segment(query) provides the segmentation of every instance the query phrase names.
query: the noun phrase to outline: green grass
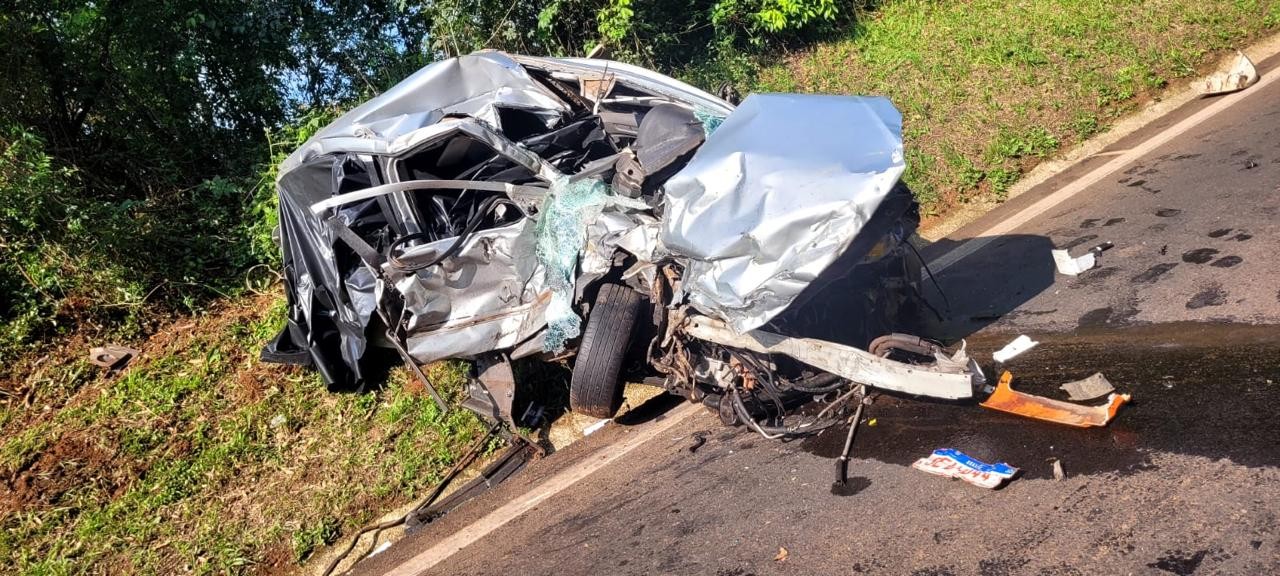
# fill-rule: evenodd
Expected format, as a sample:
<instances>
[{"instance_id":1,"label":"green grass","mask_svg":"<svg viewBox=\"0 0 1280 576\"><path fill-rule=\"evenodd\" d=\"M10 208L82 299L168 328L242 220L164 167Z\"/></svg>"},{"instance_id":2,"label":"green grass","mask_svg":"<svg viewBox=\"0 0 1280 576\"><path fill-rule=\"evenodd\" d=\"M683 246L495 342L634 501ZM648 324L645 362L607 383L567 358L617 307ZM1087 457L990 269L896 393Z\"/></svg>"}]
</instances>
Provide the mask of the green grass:
<instances>
[{"instance_id":1,"label":"green grass","mask_svg":"<svg viewBox=\"0 0 1280 576\"><path fill-rule=\"evenodd\" d=\"M11 403L4 405L0 468L4 476L39 473L52 476L38 501L27 501L0 522L0 556L11 559L10 571L21 574L85 573L108 564L128 573L159 574L186 572L210 574L265 572L295 566L383 511L416 498L434 484L484 426L462 409L443 414L402 369L393 372L387 387L375 393L355 395L329 394L313 373L257 363L256 352L283 322L282 299L259 297L201 319L198 325L147 351L124 374L71 387L61 398L47 397L51 410L33 413ZM435 382L456 402L464 382L460 364L439 364L430 369ZM42 453L72 455L61 463L41 459Z\"/></svg>"},{"instance_id":2,"label":"green grass","mask_svg":"<svg viewBox=\"0 0 1280 576\"><path fill-rule=\"evenodd\" d=\"M864 15L839 37L761 67L753 90L885 95L902 111L909 166L905 179L930 214L940 215L953 205L977 198L1003 199L1011 185L1030 167L1061 149L1104 131L1111 122L1169 86L1184 82L1227 51L1280 28L1280 0L1242 0L1211 2L1192 0L1118 1L1102 0L976 0L961 2L890 0Z\"/></svg>"}]
</instances>

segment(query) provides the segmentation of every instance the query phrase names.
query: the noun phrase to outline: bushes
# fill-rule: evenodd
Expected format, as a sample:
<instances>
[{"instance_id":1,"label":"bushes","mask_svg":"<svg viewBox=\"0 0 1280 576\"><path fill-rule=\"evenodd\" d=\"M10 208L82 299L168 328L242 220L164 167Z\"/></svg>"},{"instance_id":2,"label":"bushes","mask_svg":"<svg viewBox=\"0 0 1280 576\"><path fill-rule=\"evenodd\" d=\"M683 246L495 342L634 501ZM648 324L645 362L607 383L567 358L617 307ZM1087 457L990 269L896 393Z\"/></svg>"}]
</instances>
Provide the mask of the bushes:
<instances>
[{"instance_id":1,"label":"bushes","mask_svg":"<svg viewBox=\"0 0 1280 576\"><path fill-rule=\"evenodd\" d=\"M31 131L9 126L0 133L0 358L80 325L99 331L122 331L127 339L161 314L198 311L214 297L235 295L246 289L246 273L258 264L277 265L280 253L272 237L277 220L274 180L279 162L338 114L333 107L304 112L297 121L267 135L263 149L271 152L259 165L247 167L243 174L210 178L191 188L166 191L143 200L108 200L89 197L81 177L73 168L59 167L46 149L46 143Z\"/></svg>"},{"instance_id":2,"label":"bushes","mask_svg":"<svg viewBox=\"0 0 1280 576\"><path fill-rule=\"evenodd\" d=\"M253 186L252 171L237 177L215 177L188 189L172 190L140 200L96 198L87 193L82 176L73 168L59 167L47 152L45 142L31 131L10 127L0 133L0 356L14 355L33 344L81 326L97 332L123 331L126 339L161 314L199 310L213 296L234 294L243 288L242 274L255 263L272 261L274 248L269 247L274 205Z\"/></svg>"}]
</instances>

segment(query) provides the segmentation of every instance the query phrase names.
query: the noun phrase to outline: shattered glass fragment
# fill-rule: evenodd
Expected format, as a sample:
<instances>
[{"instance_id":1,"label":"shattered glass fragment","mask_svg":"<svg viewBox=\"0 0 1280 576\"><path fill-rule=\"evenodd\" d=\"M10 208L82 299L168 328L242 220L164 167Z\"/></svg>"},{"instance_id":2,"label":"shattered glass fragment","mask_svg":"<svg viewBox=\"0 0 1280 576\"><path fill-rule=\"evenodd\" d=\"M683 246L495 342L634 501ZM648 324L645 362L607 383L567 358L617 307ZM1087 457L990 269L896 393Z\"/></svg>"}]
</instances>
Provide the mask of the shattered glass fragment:
<instances>
[{"instance_id":1,"label":"shattered glass fragment","mask_svg":"<svg viewBox=\"0 0 1280 576\"><path fill-rule=\"evenodd\" d=\"M574 181L564 177L553 181L540 213L536 229L536 257L545 269L546 286L553 293L546 311L547 330L543 350L557 353L564 350L565 342L580 335L581 320L573 310L575 272L579 256L586 244L586 227L599 213L609 195L608 185L596 178Z\"/></svg>"},{"instance_id":2,"label":"shattered glass fragment","mask_svg":"<svg viewBox=\"0 0 1280 576\"><path fill-rule=\"evenodd\" d=\"M702 109L696 109L694 112L695 117L701 122L706 135L709 136L724 122L725 117Z\"/></svg>"}]
</instances>

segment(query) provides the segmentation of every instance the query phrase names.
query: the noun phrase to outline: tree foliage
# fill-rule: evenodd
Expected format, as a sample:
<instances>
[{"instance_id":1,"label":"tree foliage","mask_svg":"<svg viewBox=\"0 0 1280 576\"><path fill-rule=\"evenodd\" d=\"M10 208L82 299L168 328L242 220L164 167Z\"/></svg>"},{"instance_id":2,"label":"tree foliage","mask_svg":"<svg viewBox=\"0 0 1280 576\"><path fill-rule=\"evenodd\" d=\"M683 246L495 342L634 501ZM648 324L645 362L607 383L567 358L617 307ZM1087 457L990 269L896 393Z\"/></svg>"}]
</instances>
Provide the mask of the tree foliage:
<instances>
[{"instance_id":1,"label":"tree foliage","mask_svg":"<svg viewBox=\"0 0 1280 576\"><path fill-rule=\"evenodd\" d=\"M78 325L113 327L135 325L147 317L139 312L194 308L211 296L228 293L241 284L245 270L266 257L257 220L270 211L257 188L259 170L268 158L266 134L335 104L380 91L432 58L423 45L427 28L421 9L400 10L394 2L211 0L12 0L0 14L0 50L6 66L6 81L0 84L0 332L0 351Z\"/></svg>"}]
</instances>

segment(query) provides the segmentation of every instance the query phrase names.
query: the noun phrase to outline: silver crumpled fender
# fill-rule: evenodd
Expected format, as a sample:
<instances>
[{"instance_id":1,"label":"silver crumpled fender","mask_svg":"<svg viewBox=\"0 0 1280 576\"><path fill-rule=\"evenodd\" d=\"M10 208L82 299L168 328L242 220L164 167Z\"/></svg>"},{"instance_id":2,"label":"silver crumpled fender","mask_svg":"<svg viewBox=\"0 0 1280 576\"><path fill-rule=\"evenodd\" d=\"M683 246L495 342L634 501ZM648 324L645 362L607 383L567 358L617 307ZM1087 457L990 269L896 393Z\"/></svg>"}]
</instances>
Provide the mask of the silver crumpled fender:
<instances>
[{"instance_id":1,"label":"silver crumpled fender","mask_svg":"<svg viewBox=\"0 0 1280 576\"><path fill-rule=\"evenodd\" d=\"M689 262L681 285L695 309L722 319L739 334L762 326L785 309L818 275L840 256L872 216L905 170L900 114L886 98L788 94L752 94L716 128L686 166L670 178L663 187L665 208L660 239L664 250Z\"/></svg>"},{"instance_id":2,"label":"silver crumpled fender","mask_svg":"<svg viewBox=\"0 0 1280 576\"><path fill-rule=\"evenodd\" d=\"M880 357L854 347L808 338L793 338L759 330L737 335L724 322L703 316L688 317L680 330L696 339L764 354L782 354L858 384L920 396L949 400L969 400L986 381L976 362L969 358L963 348L950 357L939 352L934 365L912 365Z\"/></svg>"}]
</instances>

